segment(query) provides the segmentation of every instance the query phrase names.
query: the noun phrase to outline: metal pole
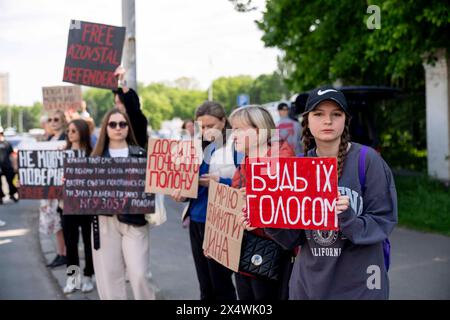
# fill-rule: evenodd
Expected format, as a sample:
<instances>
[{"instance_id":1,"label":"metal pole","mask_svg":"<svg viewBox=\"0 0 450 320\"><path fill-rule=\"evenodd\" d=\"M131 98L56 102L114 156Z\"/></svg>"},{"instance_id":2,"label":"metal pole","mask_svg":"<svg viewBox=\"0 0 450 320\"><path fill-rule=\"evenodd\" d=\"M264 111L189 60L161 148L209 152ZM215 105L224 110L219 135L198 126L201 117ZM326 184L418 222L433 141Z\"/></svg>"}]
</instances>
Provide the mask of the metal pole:
<instances>
[{"instance_id":1,"label":"metal pole","mask_svg":"<svg viewBox=\"0 0 450 320\"><path fill-rule=\"evenodd\" d=\"M8 105L7 114L7 127L9 128L11 127L12 117L11 105Z\"/></svg>"},{"instance_id":2,"label":"metal pole","mask_svg":"<svg viewBox=\"0 0 450 320\"><path fill-rule=\"evenodd\" d=\"M19 133L23 133L23 110L24 109L20 108L19 114L19 118L18 122L19 121L18 125L19 129Z\"/></svg>"},{"instance_id":3,"label":"metal pole","mask_svg":"<svg viewBox=\"0 0 450 320\"><path fill-rule=\"evenodd\" d=\"M122 25L126 27L126 32L124 48L123 53L123 58L122 62L124 67L127 71L126 76L127 86L134 89L137 93L137 83L136 60L136 48L135 25L135 0L122 0Z\"/></svg>"},{"instance_id":4,"label":"metal pole","mask_svg":"<svg viewBox=\"0 0 450 320\"><path fill-rule=\"evenodd\" d=\"M213 63L211 55L209 57L209 65L210 81L210 85L208 91L208 99L209 101L213 101L213 81L214 83L213 76L213 70L212 72L213 67Z\"/></svg>"}]
</instances>

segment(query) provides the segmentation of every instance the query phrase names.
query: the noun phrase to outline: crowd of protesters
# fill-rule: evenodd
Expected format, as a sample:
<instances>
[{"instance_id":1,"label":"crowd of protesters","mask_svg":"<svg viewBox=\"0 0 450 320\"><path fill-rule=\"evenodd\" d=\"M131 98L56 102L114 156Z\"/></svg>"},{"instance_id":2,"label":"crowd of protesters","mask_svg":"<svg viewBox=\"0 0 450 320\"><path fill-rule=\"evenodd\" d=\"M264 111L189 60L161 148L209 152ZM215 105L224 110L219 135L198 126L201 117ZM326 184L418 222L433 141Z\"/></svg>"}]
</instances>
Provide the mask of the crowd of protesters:
<instances>
[{"instance_id":1,"label":"crowd of protesters","mask_svg":"<svg viewBox=\"0 0 450 320\"><path fill-rule=\"evenodd\" d=\"M388 166L378 153L370 148L351 141L349 133L350 113L344 95L333 87L323 87L310 92L301 121L289 117L289 105L281 102L278 108L280 119L276 124L270 113L263 107L255 105L236 108L228 117L223 106L217 102L207 101L200 105L191 119L184 121L182 139L194 139L196 123L201 123L201 132L203 160L200 166L197 198L189 199L181 196L181 190L174 190L171 196L175 201L187 203L182 216L182 225L189 229L190 243L200 290L200 299L211 301L240 299L247 301L301 299L389 299L388 263L389 255L388 238L397 222L397 200L393 176ZM245 196L245 166L241 165L256 150L266 150L261 157L337 157L339 194L336 207L339 227L338 231L255 228L250 226L245 206L242 211L240 222L245 230L244 237L257 237L279 247L280 257L276 262L280 271L277 279L241 272L235 273L205 254L202 248L205 232L209 183L213 180L238 189ZM148 223L144 215L110 214L88 216L63 214L65 204L59 200L42 199L40 203L40 232L55 235L57 256L47 267L79 265L78 246L80 231L84 246L85 263L81 291L88 292L97 287L100 299L127 299L126 280L128 276L135 299L155 299L155 294L148 281L150 244ZM104 116L98 136L94 133L95 125L84 104L79 113L69 114L59 111L42 118L48 141L66 140L66 150L83 150L84 156L113 157L147 157L147 120L141 109L138 95L134 90L123 85L112 93L113 108ZM5 141L0 127L0 148L1 174L7 179L11 200L18 201L17 189L12 182L14 174L10 160L11 146ZM379 266L381 286L374 288L367 285L367 271L370 266ZM72 293L77 289L68 280L63 292ZM124 68L117 68L116 75L122 84L125 73ZM1 201L4 196L0 188Z\"/></svg>"}]
</instances>

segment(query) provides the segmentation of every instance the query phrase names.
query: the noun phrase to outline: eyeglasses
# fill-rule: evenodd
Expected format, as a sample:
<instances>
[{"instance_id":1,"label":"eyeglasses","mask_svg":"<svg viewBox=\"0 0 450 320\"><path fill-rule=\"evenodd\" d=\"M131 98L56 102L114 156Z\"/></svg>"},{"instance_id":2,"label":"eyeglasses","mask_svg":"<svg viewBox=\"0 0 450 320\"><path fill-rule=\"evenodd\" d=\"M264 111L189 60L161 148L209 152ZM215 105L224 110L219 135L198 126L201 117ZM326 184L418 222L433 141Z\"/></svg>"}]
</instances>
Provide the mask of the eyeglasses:
<instances>
[{"instance_id":1,"label":"eyeglasses","mask_svg":"<svg viewBox=\"0 0 450 320\"><path fill-rule=\"evenodd\" d=\"M77 133L77 130L71 129L73 130L67 130L67 133L72 133L73 134Z\"/></svg>"},{"instance_id":2,"label":"eyeglasses","mask_svg":"<svg viewBox=\"0 0 450 320\"><path fill-rule=\"evenodd\" d=\"M118 125L119 127L119 128L123 129L127 127L128 126L127 122L123 121L118 122L112 121L108 123L108 125L111 129L115 129Z\"/></svg>"},{"instance_id":3,"label":"eyeglasses","mask_svg":"<svg viewBox=\"0 0 450 320\"><path fill-rule=\"evenodd\" d=\"M48 122L53 122L51 121L55 122L59 122L61 120L58 118L48 118Z\"/></svg>"}]
</instances>

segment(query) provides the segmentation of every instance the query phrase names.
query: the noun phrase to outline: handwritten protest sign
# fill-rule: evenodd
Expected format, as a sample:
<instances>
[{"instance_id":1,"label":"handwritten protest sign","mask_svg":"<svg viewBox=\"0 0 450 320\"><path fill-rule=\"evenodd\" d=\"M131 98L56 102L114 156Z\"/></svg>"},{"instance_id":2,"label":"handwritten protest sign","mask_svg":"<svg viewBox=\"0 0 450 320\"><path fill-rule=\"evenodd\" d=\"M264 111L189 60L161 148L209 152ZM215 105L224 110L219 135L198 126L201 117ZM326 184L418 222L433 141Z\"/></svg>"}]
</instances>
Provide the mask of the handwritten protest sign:
<instances>
[{"instance_id":1,"label":"handwritten protest sign","mask_svg":"<svg viewBox=\"0 0 450 320\"><path fill-rule=\"evenodd\" d=\"M111 89L117 88L117 79L114 75L114 71L120 65L125 36L125 27L118 27L75 20L71 20L64 72L63 81L95 87Z\"/></svg>"},{"instance_id":2,"label":"handwritten protest sign","mask_svg":"<svg viewBox=\"0 0 450 320\"><path fill-rule=\"evenodd\" d=\"M43 103L44 109L48 112L58 110L67 111L65 110L75 111L81 107L82 99L82 94L80 86L55 86L51 87L42 87L43 95Z\"/></svg>"},{"instance_id":3,"label":"handwritten protest sign","mask_svg":"<svg viewBox=\"0 0 450 320\"><path fill-rule=\"evenodd\" d=\"M211 180L209 185L208 204L203 247L204 252L218 262L233 271L238 272L243 234L243 228L239 221L243 207L245 202L238 190Z\"/></svg>"},{"instance_id":4,"label":"handwritten protest sign","mask_svg":"<svg viewBox=\"0 0 450 320\"><path fill-rule=\"evenodd\" d=\"M189 198L197 198L199 171L201 160L201 149L197 144L196 140L182 140L182 141L166 139L150 139L148 147L148 156L146 182L145 192L166 194L170 195L173 191L181 189L181 196Z\"/></svg>"},{"instance_id":5,"label":"handwritten protest sign","mask_svg":"<svg viewBox=\"0 0 450 320\"><path fill-rule=\"evenodd\" d=\"M65 186L64 193L64 214L97 214L101 213L116 214L143 214L155 212L155 199L154 195L144 193L144 188L146 164L146 159L142 158L105 158L97 157L91 158L86 157L84 158L67 158L64 167Z\"/></svg>"},{"instance_id":6,"label":"handwritten protest sign","mask_svg":"<svg viewBox=\"0 0 450 320\"><path fill-rule=\"evenodd\" d=\"M69 157L78 157L83 156L84 152L77 150L50 150L46 149L40 150L33 150L19 149L18 154L18 173L20 185L19 192L20 199L62 199L63 185L63 159ZM55 144L40 143L36 143L35 148L39 148L39 144L43 144L48 147L55 146Z\"/></svg>"},{"instance_id":7,"label":"handwritten protest sign","mask_svg":"<svg viewBox=\"0 0 450 320\"><path fill-rule=\"evenodd\" d=\"M337 184L337 163L336 158L289 158L267 159L246 160L246 176L247 208L251 226L256 227L325 230L334 230L338 229L337 216L335 212L338 193Z\"/></svg>"}]
</instances>

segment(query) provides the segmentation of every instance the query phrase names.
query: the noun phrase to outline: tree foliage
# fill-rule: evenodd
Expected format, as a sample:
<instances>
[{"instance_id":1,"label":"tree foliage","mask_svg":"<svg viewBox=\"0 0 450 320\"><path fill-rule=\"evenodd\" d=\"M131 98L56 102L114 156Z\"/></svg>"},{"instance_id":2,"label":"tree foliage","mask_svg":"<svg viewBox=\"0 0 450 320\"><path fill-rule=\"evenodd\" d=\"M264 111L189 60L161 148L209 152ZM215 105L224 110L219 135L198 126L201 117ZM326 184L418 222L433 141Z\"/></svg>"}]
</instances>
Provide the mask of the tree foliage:
<instances>
[{"instance_id":1,"label":"tree foliage","mask_svg":"<svg viewBox=\"0 0 450 320\"><path fill-rule=\"evenodd\" d=\"M437 0L383 0L372 3L374 1L352 0L335 1L331 0L301 0L297 1L285 0L269 0L262 20L257 23L259 27L264 33L263 40L267 46L280 48L285 54L285 61L294 65L294 70L289 80L290 87L299 90L304 90L340 79L343 83L360 84L394 85L414 89L423 87L423 70L422 66L423 54L434 53L437 48L450 49L449 40L449 2ZM381 29L368 29L366 22L370 15L366 10L371 3L380 7Z\"/></svg>"}]
</instances>

